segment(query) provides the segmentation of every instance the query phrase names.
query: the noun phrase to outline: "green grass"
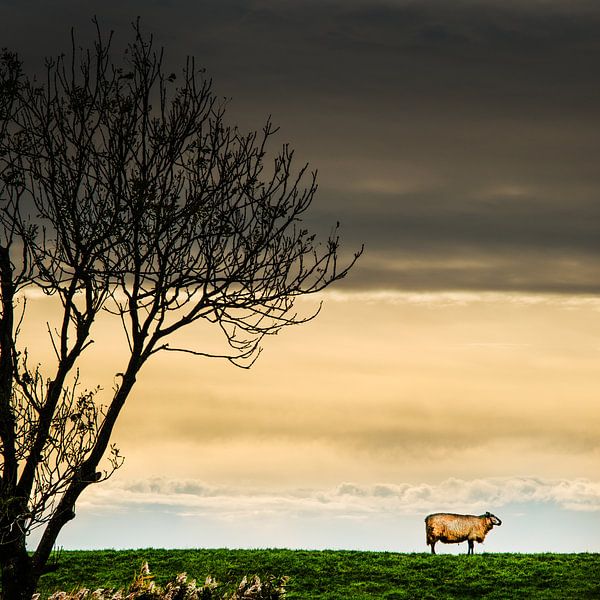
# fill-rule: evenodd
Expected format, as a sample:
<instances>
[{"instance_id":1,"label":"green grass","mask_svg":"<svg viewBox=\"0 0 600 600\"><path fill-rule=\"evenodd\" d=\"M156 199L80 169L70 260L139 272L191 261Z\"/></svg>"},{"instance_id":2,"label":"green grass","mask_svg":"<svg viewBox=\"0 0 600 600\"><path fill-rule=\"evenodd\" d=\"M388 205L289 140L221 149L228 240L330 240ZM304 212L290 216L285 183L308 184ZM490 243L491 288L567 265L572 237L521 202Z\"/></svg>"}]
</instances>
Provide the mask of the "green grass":
<instances>
[{"instance_id":1,"label":"green grass","mask_svg":"<svg viewBox=\"0 0 600 600\"><path fill-rule=\"evenodd\" d=\"M158 583L164 583L182 571L202 581L210 574L222 582L239 582L245 574L290 576L288 599L380 599L384 600L474 598L501 599L505 598L600 599L600 554L483 554L467 556L345 551L259 550L172 550L143 549L122 551L65 551L60 557L60 569L41 578L42 598L54 591L85 587L90 588L127 586L144 560L148 561Z\"/></svg>"}]
</instances>

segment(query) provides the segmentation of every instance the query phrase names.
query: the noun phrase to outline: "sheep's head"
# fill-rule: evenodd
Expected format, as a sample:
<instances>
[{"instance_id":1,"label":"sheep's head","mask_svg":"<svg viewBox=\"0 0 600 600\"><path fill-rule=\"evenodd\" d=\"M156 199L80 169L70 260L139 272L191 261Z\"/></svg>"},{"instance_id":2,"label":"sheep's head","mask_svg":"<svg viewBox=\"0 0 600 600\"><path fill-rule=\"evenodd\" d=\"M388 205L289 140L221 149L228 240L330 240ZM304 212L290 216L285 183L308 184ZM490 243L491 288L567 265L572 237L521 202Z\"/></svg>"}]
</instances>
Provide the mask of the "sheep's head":
<instances>
[{"instance_id":1,"label":"sheep's head","mask_svg":"<svg viewBox=\"0 0 600 600\"><path fill-rule=\"evenodd\" d=\"M485 515L490 521L492 524L498 526L502 525L502 521L497 517L489 512L486 512Z\"/></svg>"}]
</instances>

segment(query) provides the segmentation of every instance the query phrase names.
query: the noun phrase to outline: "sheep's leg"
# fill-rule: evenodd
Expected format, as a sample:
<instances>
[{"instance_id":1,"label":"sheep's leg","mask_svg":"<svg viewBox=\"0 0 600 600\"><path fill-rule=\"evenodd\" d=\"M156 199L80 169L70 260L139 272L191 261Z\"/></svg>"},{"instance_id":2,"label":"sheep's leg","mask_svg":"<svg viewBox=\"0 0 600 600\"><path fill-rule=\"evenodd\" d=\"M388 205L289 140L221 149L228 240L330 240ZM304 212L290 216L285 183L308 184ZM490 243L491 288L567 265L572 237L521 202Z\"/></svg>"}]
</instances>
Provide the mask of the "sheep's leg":
<instances>
[{"instance_id":1,"label":"sheep's leg","mask_svg":"<svg viewBox=\"0 0 600 600\"><path fill-rule=\"evenodd\" d=\"M474 541L472 540L468 540L468 555L474 554Z\"/></svg>"},{"instance_id":2,"label":"sheep's leg","mask_svg":"<svg viewBox=\"0 0 600 600\"><path fill-rule=\"evenodd\" d=\"M435 555L436 554L435 550L435 546L436 540L432 541L430 545L431 545L431 553Z\"/></svg>"}]
</instances>

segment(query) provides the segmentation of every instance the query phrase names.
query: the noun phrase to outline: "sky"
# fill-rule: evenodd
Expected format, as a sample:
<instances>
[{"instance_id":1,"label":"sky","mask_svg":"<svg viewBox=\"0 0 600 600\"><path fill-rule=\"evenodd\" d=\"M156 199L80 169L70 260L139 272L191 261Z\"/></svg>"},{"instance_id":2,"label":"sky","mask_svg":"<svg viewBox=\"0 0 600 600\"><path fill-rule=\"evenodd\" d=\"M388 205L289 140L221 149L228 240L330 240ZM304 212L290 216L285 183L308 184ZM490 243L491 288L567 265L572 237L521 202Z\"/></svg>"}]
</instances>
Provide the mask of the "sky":
<instances>
[{"instance_id":1,"label":"sky","mask_svg":"<svg viewBox=\"0 0 600 600\"><path fill-rule=\"evenodd\" d=\"M219 95L229 98L228 116L243 129L259 129L269 116L281 128L276 141L294 146L298 163L318 169L319 188L307 222L321 232L339 220L345 255L365 245L365 253L347 278L318 297L300 300L299 308L308 312L324 300L319 318L266 341L259 361L248 372L218 361L170 355L158 357L144 368L114 435L127 461L111 480L86 492L58 542L66 548L143 547L286 547L426 551L423 518L430 512L494 513L504 521L476 552L600 551L600 168L600 82L594 74L600 58L600 8L594 1L538 0L413 0L70 2L0 1L0 45L17 50L32 73L46 56L69 50L71 25L83 44L92 36L91 16L115 32L116 45L127 43L135 16L166 50L166 63L175 70L189 54L206 68ZM83 376L108 388L126 353L118 325L107 319L96 324L95 346L82 363ZM52 359L44 323L55 315L51 301L32 295L23 339L42 362ZM191 330L184 334L192 345L207 332ZM439 548L442 553L467 552L464 545Z\"/></svg>"}]
</instances>

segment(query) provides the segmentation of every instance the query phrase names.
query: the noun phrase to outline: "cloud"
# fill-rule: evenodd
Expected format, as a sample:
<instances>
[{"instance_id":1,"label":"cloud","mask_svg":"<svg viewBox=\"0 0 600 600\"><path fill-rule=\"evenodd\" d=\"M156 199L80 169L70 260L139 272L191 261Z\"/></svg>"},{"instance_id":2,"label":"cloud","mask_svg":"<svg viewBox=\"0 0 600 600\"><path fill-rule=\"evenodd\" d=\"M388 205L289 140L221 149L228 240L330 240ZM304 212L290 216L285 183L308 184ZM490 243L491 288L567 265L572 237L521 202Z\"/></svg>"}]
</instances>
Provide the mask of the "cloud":
<instances>
[{"instance_id":1,"label":"cloud","mask_svg":"<svg viewBox=\"0 0 600 600\"><path fill-rule=\"evenodd\" d=\"M365 517L376 514L400 514L413 515L441 511L476 513L500 510L508 505L523 504L551 505L565 510L583 512L600 511L600 482L587 479L544 479L528 477L506 477L468 480L449 478L437 484L385 483L369 485L347 482L333 488L284 490L209 485L201 481L160 478L141 480L111 482L92 488L82 497L79 506L87 511L100 512L147 506L158 507L182 515L206 515L226 519L232 519L267 514L294 517L294 515L344 517Z\"/></svg>"},{"instance_id":2,"label":"cloud","mask_svg":"<svg viewBox=\"0 0 600 600\"><path fill-rule=\"evenodd\" d=\"M335 290L329 290L322 292L323 302L344 303L349 303L353 302L369 304L410 305L438 308L455 306L464 307L476 305L489 305L498 304L520 306L532 306L561 308L567 310L585 309L584 310L600 311L600 298L594 295L569 296L562 294L549 294L543 293L537 294L502 292L449 291L427 292L419 292L383 289L385 290L362 291L350 290L345 291Z\"/></svg>"},{"instance_id":3,"label":"cloud","mask_svg":"<svg viewBox=\"0 0 600 600\"><path fill-rule=\"evenodd\" d=\"M428 239L425 233L412 249L377 249L367 246L366 252L349 275L337 287L347 291L382 290L404 290L418 292L469 291L510 292L529 294L567 294L588 295L600 293L600 265L594 253L569 255L556 249L539 247L534 250L508 248L494 252L475 245L468 249L449 244L427 249L422 252L420 248Z\"/></svg>"}]
</instances>

